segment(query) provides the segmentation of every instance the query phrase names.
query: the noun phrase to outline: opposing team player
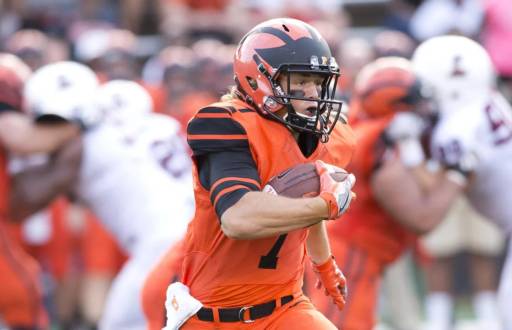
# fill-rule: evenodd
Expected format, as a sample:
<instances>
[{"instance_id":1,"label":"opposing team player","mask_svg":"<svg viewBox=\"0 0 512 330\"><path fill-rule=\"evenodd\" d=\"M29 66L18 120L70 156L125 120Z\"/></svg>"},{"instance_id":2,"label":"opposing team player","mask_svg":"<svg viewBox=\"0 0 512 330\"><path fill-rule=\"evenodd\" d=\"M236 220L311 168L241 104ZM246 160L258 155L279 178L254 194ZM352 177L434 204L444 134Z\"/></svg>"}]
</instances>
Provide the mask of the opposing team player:
<instances>
[{"instance_id":1,"label":"opposing team player","mask_svg":"<svg viewBox=\"0 0 512 330\"><path fill-rule=\"evenodd\" d=\"M508 234L512 232L512 206L508 192L512 184L512 176L509 171L512 166L512 109L501 94L496 90L494 69L488 54L479 44L467 38L459 36L444 36L430 39L421 44L413 55L414 69L437 105L439 120L434 130L431 147L434 158L449 169L457 168L463 175L452 176L460 185L459 194L465 192L472 206L483 215L492 220ZM512 303L512 246L508 251L500 283L498 296L502 316L506 330L512 329L512 315L509 310Z\"/></svg>"},{"instance_id":2,"label":"opposing team player","mask_svg":"<svg viewBox=\"0 0 512 330\"><path fill-rule=\"evenodd\" d=\"M41 118L52 116L67 118L74 112L82 113L84 117L105 116L101 124L83 136L83 156L79 180L74 190L78 198L88 206L116 238L123 249L128 253L130 258L114 281L106 304L106 308L100 324L101 329L139 329L145 326L141 307L138 299L144 278L158 258L177 240L183 235L193 208L189 160L184 142L179 135L179 126L176 121L162 115L151 114L151 100L147 93L135 83L124 81L113 81L98 89L98 82L91 70L77 63L61 62L46 66L36 72L29 81L25 93L29 110Z\"/></svg>"},{"instance_id":3,"label":"opposing team player","mask_svg":"<svg viewBox=\"0 0 512 330\"><path fill-rule=\"evenodd\" d=\"M272 177L297 164L320 160L345 168L351 157L354 145L352 132L346 124L336 125L342 103L334 99L339 69L325 41L313 27L300 21L291 19L274 19L262 23L251 30L240 42L234 56L235 87L222 101L200 109L188 125L188 142L193 151L196 207L196 213L187 231L182 276L183 284L173 283L167 291L167 327L172 328L181 325L181 329L283 329L337 329L323 315L316 310L302 292L302 280L305 262L312 261L326 291L339 309L343 309L345 298L345 279L331 256L323 220L336 220L347 210L351 197L352 177L340 182L333 181L325 164L317 161L317 169L321 177L321 193L319 197L294 199L273 195L260 190Z\"/></svg>"}]
</instances>

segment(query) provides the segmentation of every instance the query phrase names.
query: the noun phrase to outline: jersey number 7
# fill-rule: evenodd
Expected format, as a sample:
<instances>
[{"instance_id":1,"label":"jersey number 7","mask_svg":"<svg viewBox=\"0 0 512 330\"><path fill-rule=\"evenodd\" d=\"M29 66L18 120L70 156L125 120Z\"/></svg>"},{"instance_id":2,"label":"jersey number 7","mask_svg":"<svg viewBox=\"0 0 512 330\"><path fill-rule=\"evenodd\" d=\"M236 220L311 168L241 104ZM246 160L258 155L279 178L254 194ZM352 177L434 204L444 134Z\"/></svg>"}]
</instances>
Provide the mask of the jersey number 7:
<instances>
[{"instance_id":1,"label":"jersey number 7","mask_svg":"<svg viewBox=\"0 0 512 330\"><path fill-rule=\"evenodd\" d=\"M287 234L283 234L279 236L277 240L274 244L271 249L266 255L262 256L261 256L258 268L267 269L275 269L277 268L278 256L277 256L279 252L282 247L287 236Z\"/></svg>"}]
</instances>

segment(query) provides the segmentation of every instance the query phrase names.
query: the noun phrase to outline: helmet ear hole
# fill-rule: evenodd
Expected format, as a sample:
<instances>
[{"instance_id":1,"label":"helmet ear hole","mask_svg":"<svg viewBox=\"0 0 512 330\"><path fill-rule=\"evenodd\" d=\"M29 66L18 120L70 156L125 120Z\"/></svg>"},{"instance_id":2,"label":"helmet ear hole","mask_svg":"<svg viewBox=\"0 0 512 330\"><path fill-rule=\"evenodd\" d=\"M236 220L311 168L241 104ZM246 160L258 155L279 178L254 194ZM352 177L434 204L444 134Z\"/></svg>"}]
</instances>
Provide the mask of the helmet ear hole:
<instances>
[{"instance_id":1,"label":"helmet ear hole","mask_svg":"<svg viewBox=\"0 0 512 330\"><path fill-rule=\"evenodd\" d=\"M288 32L290 31L288 27L284 24L282 26L285 31Z\"/></svg>"},{"instance_id":2,"label":"helmet ear hole","mask_svg":"<svg viewBox=\"0 0 512 330\"><path fill-rule=\"evenodd\" d=\"M253 91L256 91L258 88L258 84L256 80L248 76L245 77L249 85Z\"/></svg>"}]
</instances>

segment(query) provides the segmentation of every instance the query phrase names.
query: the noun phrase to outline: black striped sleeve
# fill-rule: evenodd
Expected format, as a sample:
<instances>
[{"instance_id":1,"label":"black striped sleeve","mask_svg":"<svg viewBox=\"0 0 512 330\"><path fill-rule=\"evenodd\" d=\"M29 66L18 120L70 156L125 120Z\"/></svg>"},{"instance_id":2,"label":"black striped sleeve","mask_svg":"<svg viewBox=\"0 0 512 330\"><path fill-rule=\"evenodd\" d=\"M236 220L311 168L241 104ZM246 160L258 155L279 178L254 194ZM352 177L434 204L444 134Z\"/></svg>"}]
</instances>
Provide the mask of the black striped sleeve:
<instances>
[{"instance_id":1,"label":"black striped sleeve","mask_svg":"<svg viewBox=\"0 0 512 330\"><path fill-rule=\"evenodd\" d=\"M189 123L187 129L187 140L193 152L194 157L214 152L218 152L228 150L243 150L247 149L249 145L247 135L245 129L231 117L231 110L220 107L207 107L200 110L196 115Z\"/></svg>"},{"instance_id":2,"label":"black striped sleeve","mask_svg":"<svg viewBox=\"0 0 512 330\"><path fill-rule=\"evenodd\" d=\"M199 175L201 182L210 193L210 200L215 209L219 219L225 211L233 205L244 195L250 191L257 191L261 190L261 181L256 166L249 149L239 151L227 151L215 153L211 153L203 157L199 157Z\"/></svg>"}]
</instances>

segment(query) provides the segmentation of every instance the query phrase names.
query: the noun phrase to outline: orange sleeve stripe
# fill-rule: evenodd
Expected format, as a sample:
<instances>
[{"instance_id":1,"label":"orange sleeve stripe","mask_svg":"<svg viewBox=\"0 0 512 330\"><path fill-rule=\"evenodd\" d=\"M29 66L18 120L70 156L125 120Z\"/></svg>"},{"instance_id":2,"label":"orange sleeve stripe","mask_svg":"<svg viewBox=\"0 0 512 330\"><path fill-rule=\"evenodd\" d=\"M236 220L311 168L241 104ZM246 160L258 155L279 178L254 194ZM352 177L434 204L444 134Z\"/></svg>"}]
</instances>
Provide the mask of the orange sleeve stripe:
<instances>
[{"instance_id":1,"label":"orange sleeve stripe","mask_svg":"<svg viewBox=\"0 0 512 330\"><path fill-rule=\"evenodd\" d=\"M242 135L211 135L195 134L193 135L189 135L187 136L188 140L247 140L248 138L246 134Z\"/></svg>"},{"instance_id":2,"label":"orange sleeve stripe","mask_svg":"<svg viewBox=\"0 0 512 330\"><path fill-rule=\"evenodd\" d=\"M241 189L247 190L251 190L247 187L242 185L234 185L236 186L232 186L225 189L220 192L217 195L213 203L214 208L215 208L218 201L222 196L230 192Z\"/></svg>"},{"instance_id":3,"label":"orange sleeve stripe","mask_svg":"<svg viewBox=\"0 0 512 330\"><path fill-rule=\"evenodd\" d=\"M231 118L231 115L227 113L199 113L194 117L197 118Z\"/></svg>"},{"instance_id":4,"label":"orange sleeve stripe","mask_svg":"<svg viewBox=\"0 0 512 330\"><path fill-rule=\"evenodd\" d=\"M250 183L255 185L260 189L261 189L260 184L256 180L248 178L234 177L226 177L215 181L215 182L210 189L210 192L214 191L217 186L227 181L240 181Z\"/></svg>"}]
</instances>

